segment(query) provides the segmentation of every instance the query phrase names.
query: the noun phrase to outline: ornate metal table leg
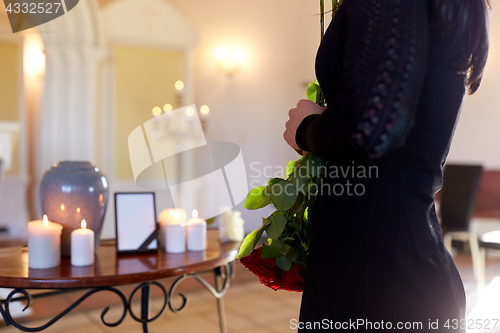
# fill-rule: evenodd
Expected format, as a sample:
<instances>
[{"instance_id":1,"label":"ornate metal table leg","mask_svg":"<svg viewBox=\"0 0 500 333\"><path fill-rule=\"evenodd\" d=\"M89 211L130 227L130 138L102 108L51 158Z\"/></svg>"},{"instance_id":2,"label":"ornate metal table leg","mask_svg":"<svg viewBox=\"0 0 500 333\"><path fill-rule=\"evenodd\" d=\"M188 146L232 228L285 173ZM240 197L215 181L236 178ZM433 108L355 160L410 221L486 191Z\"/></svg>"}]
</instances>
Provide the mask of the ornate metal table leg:
<instances>
[{"instance_id":1,"label":"ornate metal table leg","mask_svg":"<svg viewBox=\"0 0 500 333\"><path fill-rule=\"evenodd\" d=\"M220 295L222 296L216 298L218 307L219 318L220 330L221 333L227 333L227 329L225 312L223 299L223 295ZM221 267L217 267L214 271L215 275L215 284L216 290L217 292L221 292L223 288L223 284L222 282L223 276L222 272ZM226 272L227 275L230 276L230 272Z\"/></svg>"},{"instance_id":2,"label":"ornate metal table leg","mask_svg":"<svg viewBox=\"0 0 500 333\"><path fill-rule=\"evenodd\" d=\"M151 286L147 285L141 288L141 319L145 321L142 324L144 333L148 333L148 325L150 298L150 287Z\"/></svg>"},{"instance_id":3,"label":"ornate metal table leg","mask_svg":"<svg viewBox=\"0 0 500 333\"><path fill-rule=\"evenodd\" d=\"M197 273L187 274L180 277L171 285L168 295L169 305L170 309L173 313L177 313L183 310L187 304L187 299L183 294L178 294L182 299L182 305L177 308L173 307L171 301L178 285L183 281L189 278L193 278L199 281L217 300L220 327L221 333L227 333L227 329L226 322L223 299L222 299L230 284L230 280L234 275L233 262L223 265L214 269L215 281L215 288ZM204 273L211 272L208 271Z\"/></svg>"},{"instance_id":4,"label":"ornate metal table leg","mask_svg":"<svg viewBox=\"0 0 500 333\"><path fill-rule=\"evenodd\" d=\"M21 331L28 332L39 332L49 327L71 311L91 295L101 291L108 291L118 295L123 305L123 312L120 318L114 322L109 322L104 319L110 307L106 307L101 313L101 320L107 327L115 327L122 323L127 313L129 307L126 299L122 292L115 288L111 287L97 287L88 291L70 306L55 317L45 324L38 327L27 327L15 321L10 312L10 303L17 301L27 301L26 310L32 303L34 298L43 297L58 294L62 292L51 292L43 294L30 295L28 291L24 289L16 289L11 292L6 299L0 302L0 313L7 325L11 325ZM13 297L17 294L21 294L21 297Z\"/></svg>"},{"instance_id":5,"label":"ornate metal table leg","mask_svg":"<svg viewBox=\"0 0 500 333\"><path fill-rule=\"evenodd\" d=\"M128 305L129 313L134 320L142 324L143 332L148 333L148 323L153 321L157 319L163 312L169 302L169 298L167 292L163 286L159 283L155 281L147 282L141 284L134 289L131 294L128 301ZM163 306L155 316L150 318L150 290L152 285L158 287L163 293L164 299ZM141 290L141 313L139 318L133 311L132 304L135 293L139 290Z\"/></svg>"}]
</instances>

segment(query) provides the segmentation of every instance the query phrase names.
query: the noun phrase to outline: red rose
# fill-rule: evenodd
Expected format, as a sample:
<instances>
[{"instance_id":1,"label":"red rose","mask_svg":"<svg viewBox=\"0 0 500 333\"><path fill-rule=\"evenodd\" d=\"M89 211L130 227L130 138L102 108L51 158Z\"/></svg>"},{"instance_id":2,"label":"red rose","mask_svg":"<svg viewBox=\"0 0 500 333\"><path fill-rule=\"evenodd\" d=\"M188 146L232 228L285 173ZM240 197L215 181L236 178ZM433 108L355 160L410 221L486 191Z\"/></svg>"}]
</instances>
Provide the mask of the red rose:
<instances>
[{"instance_id":1,"label":"red rose","mask_svg":"<svg viewBox=\"0 0 500 333\"><path fill-rule=\"evenodd\" d=\"M303 292L304 278L306 269L304 265L294 263L289 271L284 271L277 266L274 258L263 259L261 258L262 248L261 246L253 251L250 255L240 259L242 264L259 278L261 283L275 290L283 290L299 292Z\"/></svg>"}]
</instances>

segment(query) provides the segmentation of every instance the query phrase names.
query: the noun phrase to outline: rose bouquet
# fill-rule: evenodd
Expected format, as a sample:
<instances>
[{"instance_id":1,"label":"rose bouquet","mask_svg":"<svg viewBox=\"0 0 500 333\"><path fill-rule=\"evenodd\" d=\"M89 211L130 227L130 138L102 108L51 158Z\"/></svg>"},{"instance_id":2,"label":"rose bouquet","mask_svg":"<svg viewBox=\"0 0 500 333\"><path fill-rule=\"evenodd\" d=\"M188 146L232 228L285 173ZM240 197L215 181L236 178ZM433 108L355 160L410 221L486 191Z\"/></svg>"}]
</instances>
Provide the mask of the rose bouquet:
<instances>
[{"instance_id":1,"label":"rose bouquet","mask_svg":"<svg viewBox=\"0 0 500 333\"><path fill-rule=\"evenodd\" d=\"M323 160L309 152L304 152L304 156L298 160L289 162L287 166L286 179L278 178L271 178L267 185L254 188L247 196L244 207L253 210L272 204L277 208L271 215L263 219L262 226L246 236L243 242L238 255L243 265L259 277L261 283L275 290L302 291L309 250L309 221L308 217L312 212L325 164ZM322 91L317 80L307 88L307 98L312 101L322 106L326 105ZM321 14L320 18L322 39L324 34L324 0L320 0ZM343 0L332 0L332 16L334 15ZM265 231L268 237L267 242L257 249L255 247Z\"/></svg>"}]
</instances>

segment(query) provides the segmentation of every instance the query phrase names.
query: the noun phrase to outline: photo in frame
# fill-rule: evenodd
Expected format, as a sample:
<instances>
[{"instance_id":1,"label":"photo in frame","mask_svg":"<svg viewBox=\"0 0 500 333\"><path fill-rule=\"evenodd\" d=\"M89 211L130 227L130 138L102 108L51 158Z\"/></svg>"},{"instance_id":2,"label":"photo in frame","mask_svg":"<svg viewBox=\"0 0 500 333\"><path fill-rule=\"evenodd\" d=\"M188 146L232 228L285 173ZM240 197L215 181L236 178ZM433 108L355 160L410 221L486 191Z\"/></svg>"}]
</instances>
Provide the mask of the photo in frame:
<instances>
[{"instance_id":1,"label":"photo in frame","mask_svg":"<svg viewBox=\"0 0 500 333\"><path fill-rule=\"evenodd\" d=\"M156 252L158 248L158 239L157 241L158 232L156 220L156 213L155 196L154 192L117 192L115 195L115 215L116 237L116 245L117 253L131 253Z\"/></svg>"}]
</instances>

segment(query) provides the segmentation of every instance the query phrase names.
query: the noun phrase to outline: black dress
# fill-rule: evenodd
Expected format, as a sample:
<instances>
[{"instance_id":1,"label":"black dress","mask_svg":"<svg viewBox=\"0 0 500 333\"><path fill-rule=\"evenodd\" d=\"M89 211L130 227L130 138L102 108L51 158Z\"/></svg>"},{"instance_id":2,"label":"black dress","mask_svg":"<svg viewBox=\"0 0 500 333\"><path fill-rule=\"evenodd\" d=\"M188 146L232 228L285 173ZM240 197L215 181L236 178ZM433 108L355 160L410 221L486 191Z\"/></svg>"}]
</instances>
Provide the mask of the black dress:
<instances>
[{"instance_id":1,"label":"black dress","mask_svg":"<svg viewBox=\"0 0 500 333\"><path fill-rule=\"evenodd\" d=\"M333 329L357 331L379 331L385 328L396 332L400 321L402 331L435 332L466 332L457 327L465 316L465 295L461 279L451 257L445 248L434 205L434 195L442 186L442 166L447 154L465 91L465 74L457 70L461 47L459 42L450 50L449 38L431 21L433 0L345 0L329 27L319 49L316 60L316 74L329 106L321 116L309 116L300 124L296 138L300 147L326 159L329 167L311 218L311 243L300 315L300 328Z\"/></svg>"}]
</instances>

